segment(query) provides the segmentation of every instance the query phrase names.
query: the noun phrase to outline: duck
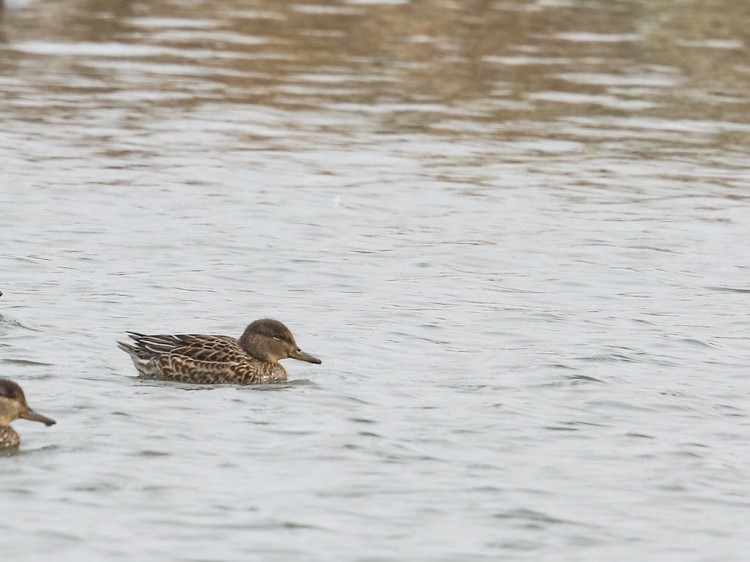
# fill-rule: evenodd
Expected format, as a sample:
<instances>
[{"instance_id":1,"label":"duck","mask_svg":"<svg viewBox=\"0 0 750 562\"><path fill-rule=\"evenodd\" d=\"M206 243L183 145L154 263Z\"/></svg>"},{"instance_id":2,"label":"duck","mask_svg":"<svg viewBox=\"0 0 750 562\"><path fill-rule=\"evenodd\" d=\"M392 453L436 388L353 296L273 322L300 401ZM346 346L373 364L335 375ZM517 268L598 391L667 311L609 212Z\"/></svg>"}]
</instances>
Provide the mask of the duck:
<instances>
[{"instance_id":1,"label":"duck","mask_svg":"<svg viewBox=\"0 0 750 562\"><path fill-rule=\"evenodd\" d=\"M11 426L11 422L19 418L40 422L48 426L56 424L56 421L41 414L35 411L28 406L24 393L20 386L16 383L8 379L0 379L0 449L16 447L20 444L20 438L18 434Z\"/></svg>"},{"instance_id":2,"label":"duck","mask_svg":"<svg viewBox=\"0 0 750 562\"><path fill-rule=\"evenodd\" d=\"M278 362L286 357L321 365L321 360L301 350L298 346L290 330L282 322L271 319L260 319L249 324L238 339L229 336L188 334L182 335L146 335L134 332L126 332L135 343L117 341L118 346L130 356L141 378L200 384L231 384L240 385L265 384L286 382L288 377L286 369Z\"/></svg>"}]
</instances>

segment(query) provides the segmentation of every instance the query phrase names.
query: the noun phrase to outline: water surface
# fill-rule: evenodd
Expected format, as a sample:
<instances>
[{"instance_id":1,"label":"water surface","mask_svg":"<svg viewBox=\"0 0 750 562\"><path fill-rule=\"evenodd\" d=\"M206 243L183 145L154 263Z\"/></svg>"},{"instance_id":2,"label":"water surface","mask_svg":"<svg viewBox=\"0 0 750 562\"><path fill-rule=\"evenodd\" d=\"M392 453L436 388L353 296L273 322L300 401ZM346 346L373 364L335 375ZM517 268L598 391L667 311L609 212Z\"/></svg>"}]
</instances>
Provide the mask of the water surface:
<instances>
[{"instance_id":1,"label":"water surface","mask_svg":"<svg viewBox=\"0 0 750 562\"><path fill-rule=\"evenodd\" d=\"M0 458L2 473L0 546L7 559L228 561L565 560L743 561L747 557L750 472L749 170L750 126L750 14L744 2L421 2L119 1L7 2L0 19L0 375L21 383L33 408L59 421L53 428L18 421L22 450ZM324 360L321 366L287 361L291 383L263 388L203 387L141 381L114 341L126 331L240 334L248 321L275 317L289 324L302 348Z\"/></svg>"}]
</instances>

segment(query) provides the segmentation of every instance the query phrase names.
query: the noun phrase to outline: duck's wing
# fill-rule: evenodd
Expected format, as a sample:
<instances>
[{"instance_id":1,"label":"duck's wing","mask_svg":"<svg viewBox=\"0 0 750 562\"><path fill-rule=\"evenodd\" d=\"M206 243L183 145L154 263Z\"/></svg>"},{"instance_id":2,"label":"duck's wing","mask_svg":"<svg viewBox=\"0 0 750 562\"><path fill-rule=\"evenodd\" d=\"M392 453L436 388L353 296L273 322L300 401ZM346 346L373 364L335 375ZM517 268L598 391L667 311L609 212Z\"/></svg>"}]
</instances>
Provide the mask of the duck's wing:
<instances>
[{"instance_id":1,"label":"duck's wing","mask_svg":"<svg viewBox=\"0 0 750 562\"><path fill-rule=\"evenodd\" d=\"M135 346L129 346L140 358L155 358L165 355L176 355L195 360L221 363L244 362L249 358L239 345L236 339L226 336L189 334L181 335L145 335L132 332L127 333L135 342Z\"/></svg>"}]
</instances>

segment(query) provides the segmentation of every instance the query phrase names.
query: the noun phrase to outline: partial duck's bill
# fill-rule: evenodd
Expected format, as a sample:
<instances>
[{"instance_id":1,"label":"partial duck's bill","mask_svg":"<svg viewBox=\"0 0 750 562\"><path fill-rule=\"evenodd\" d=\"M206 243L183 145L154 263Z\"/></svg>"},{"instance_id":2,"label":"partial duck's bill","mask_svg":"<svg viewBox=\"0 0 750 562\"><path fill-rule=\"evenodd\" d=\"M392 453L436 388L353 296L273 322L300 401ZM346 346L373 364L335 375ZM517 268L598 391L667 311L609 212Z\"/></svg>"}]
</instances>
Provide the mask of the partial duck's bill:
<instances>
[{"instance_id":1,"label":"partial duck's bill","mask_svg":"<svg viewBox=\"0 0 750 562\"><path fill-rule=\"evenodd\" d=\"M43 415L36 412L30 408L29 408L23 412L19 415L20 418L43 423L47 426L50 426L56 424L56 421Z\"/></svg>"},{"instance_id":2,"label":"partial duck's bill","mask_svg":"<svg viewBox=\"0 0 750 562\"><path fill-rule=\"evenodd\" d=\"M290 357L296 359L303 361L309 362L315 364L321 364L321 360L311 355L306 353L299 349L297 349L294 353L290 354Z\"/></svg>"}]
</instances>

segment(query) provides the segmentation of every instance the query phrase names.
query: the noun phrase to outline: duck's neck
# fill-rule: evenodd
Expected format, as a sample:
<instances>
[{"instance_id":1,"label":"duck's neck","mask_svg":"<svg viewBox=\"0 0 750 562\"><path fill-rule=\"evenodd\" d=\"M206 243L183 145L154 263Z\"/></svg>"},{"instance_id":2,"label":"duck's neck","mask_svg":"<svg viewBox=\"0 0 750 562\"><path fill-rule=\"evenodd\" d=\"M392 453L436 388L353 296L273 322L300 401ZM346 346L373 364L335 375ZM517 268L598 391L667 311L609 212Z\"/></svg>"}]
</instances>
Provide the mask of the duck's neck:
<instances>
[{"instance_id":1,"label":"duck's neck","mask_svg":"<svg viewBox=\"0 0 750 562\"><path fill-rule=\"evenodd\" d=\"M243 333L238 339L238 343L241 348L249 355L254 357L253 351L254 345L253 336L247 328Z\"/></svg>"},{"instance_id":2,"label":"duck's neck","mask_svg":"<svg viewBox=\"0 0 750 562\"><path fill-rule=\"evenodd\" d=\"M20 438L16 431L9 425L0 427L0 449L2 448L13 447L18 446L20 442Z\"/></svg>"},{"instance_id":3,"label":"duck's neck","mask_svg":"<svg viewBox=\"0 0 750 562\"><path fill-rule=\"evenodd\" d=\"M239 346L251 357L259 361L271 363L275 362L263 349L259 340L259 336L250 332L249 330L246 330L238 340Z\"/></svg>"}]
</instances>

